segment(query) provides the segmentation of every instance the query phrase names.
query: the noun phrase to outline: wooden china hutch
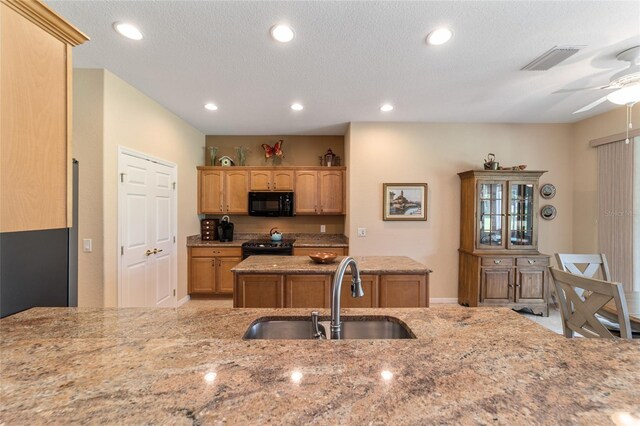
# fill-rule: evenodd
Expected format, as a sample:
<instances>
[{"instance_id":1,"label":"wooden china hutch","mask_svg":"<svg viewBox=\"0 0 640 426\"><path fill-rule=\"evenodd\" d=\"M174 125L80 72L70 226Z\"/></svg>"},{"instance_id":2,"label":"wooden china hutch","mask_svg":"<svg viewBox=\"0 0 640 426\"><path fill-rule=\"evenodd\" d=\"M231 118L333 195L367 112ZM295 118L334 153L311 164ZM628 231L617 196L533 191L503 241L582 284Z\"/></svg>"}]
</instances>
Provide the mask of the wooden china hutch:
<instances>
[{"instance_id":1,"label":"wooden china hutch","mask_svg":"<svg viewBox=\"0 0 640 426\"><path fill-rule=\"evenodd\" d=\"M549 256L539 253L537 233L539 204L538 195L539 178L546 171L526 171L472 170L459 173L461 181L461 221L459 259L459 291L458 302L462 305L473 307L482 306L504 306L518 310L527 308L536 313L548 316L549 271Z\"/></svg>"}]
</instances>

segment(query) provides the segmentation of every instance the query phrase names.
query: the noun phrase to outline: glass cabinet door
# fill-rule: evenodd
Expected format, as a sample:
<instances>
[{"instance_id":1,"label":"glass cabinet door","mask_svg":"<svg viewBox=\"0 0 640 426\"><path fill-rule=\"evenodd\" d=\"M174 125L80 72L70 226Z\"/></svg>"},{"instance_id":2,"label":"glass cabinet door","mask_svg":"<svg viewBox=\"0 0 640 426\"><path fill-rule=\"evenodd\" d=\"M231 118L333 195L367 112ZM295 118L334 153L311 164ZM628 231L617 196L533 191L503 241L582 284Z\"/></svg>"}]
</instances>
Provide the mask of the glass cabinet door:
<instances>
[{"instance_id":1,"label":"glass cabinet door","mask_svg":"<svg viewBox=\"0 0 640 426\"><path fill-rule=\"evenodd\" d=\"M536 243L534 240L535 230L535 220L534 201L535 187L533 183L529 182L510 182L508 227L508 248L534 248Z\"/></svg>"},{"instance_id":2,"label":"glass cabinet door","mask_svg":"<svg viewBox=\"0 0 640 426\"><path fill-rule=\"evenodd\" d=\"M503 227L504 213L503 209L504 191L504 183L494 182L478 182L479 197L478 202L479 228L478 247L487 248L504 248L503 233Z\"/></svg>"}]
</instances>

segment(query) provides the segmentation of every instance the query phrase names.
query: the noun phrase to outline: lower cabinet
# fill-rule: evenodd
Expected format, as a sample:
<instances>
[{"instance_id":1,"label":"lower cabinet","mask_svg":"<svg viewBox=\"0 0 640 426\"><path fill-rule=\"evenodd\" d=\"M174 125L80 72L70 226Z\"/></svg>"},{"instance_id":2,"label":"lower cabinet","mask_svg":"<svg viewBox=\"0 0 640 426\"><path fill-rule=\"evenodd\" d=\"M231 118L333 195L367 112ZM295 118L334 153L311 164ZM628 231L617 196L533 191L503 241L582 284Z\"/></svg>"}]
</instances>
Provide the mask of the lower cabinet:
<instances>
[{"instance_id":1,"label":"lower cabinet","mask_svg":"<svg viewBox=\"0 0 640 426\"><path fill-rule=\"evenodd\" d=\"M332 285L333 275L301 275L235 274L234 307L257 308L330 308L331 304ZM351 294L351 277L348 273L343 279L341 291L341 307L346 308L409 307L428 307L428 274L420 275L361 275L362 284L365 295L360 298L353 298Z\"/></svg>"},{"instance_id":2,"label":"lower cabinet","mask_svg":"<svg viewBox=\"0 0 640 426\"><path fill-rule=\"evenodd\" d=\"M526 308L546 316L548 312L549 272L548 274L549 257L541 254L532 255L490 256L477 255L460 252L459 303L468 306L503 306L518 309Z\"/></svg>"},{"instance_id":3,"label":"lower cabinet","mask_svg":"<svg viewBox=\"0 0 640 426\"><path fill-rule=\"evenodd\" d=\"M188 280L188 291L190 295L232 295L234 287L234 275L230 270L242 260L240 248L219 248L189 247Z\"/></svg>"}]
</instances>

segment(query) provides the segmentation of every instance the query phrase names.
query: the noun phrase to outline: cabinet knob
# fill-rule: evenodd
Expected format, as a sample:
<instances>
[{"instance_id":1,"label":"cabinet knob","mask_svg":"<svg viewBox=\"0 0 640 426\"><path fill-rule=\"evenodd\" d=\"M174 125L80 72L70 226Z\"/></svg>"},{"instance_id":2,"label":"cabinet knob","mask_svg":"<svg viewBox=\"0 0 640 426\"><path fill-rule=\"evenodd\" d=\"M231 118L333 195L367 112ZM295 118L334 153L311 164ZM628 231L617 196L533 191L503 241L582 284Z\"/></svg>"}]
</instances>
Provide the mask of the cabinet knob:
<instances>
[{"instance_id":1,"label":"cabinet knob","mask_svg":"<svg viewBox=\"0 0 640 426\"><path fill-rule=\"evenodd\" d=\"M535 260L529 259L528 262L530 264L534 264L535 262Z\"/></svg>"},{"instance_id":2,"label":"cabinet knob","mask_svg":"<svg viewBox=\"0 0 640 426\"><path fill-rule=\"evenodd\" d=\"M494 264L501 264L502 260L494 260Z\"/></svg>"},{"instance_id":3,"label":"cabinet knob","mask_svg":"<svg viewBox=\"0 0 640 426\"><path fill-rule=\"evenodd\" d=\"M508 287L512 288L515 286L512 284L508 284Z\"/></svg>"}]
</instances>

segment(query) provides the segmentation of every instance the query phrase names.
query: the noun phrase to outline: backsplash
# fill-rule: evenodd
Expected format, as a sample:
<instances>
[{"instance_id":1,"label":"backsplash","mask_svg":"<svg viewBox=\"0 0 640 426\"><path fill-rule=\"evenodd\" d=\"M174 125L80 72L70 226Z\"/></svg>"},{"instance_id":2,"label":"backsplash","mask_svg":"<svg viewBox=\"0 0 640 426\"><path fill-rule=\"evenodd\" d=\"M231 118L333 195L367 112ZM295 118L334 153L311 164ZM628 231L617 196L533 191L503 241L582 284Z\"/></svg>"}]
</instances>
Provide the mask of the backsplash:
<instances>
[{"instance_id":1,"label":"backsplash","mask_svg":"<svg viewBox=\"0 0 640 426\"><path fill-rule=\"evenodd\" d=\"M306 216L284 217L261 217L251 216L229 215L230 221L234 223L235 228L235 232L248 233L256 233L268 235L271 228L276 227L283 233L320 233L320 226L325 224L326 234L344 234L345 225L344 227L345 216ZM206 215L207 218L220 218L223 216L211 215Z\"/></svg>"}]
</instances>

